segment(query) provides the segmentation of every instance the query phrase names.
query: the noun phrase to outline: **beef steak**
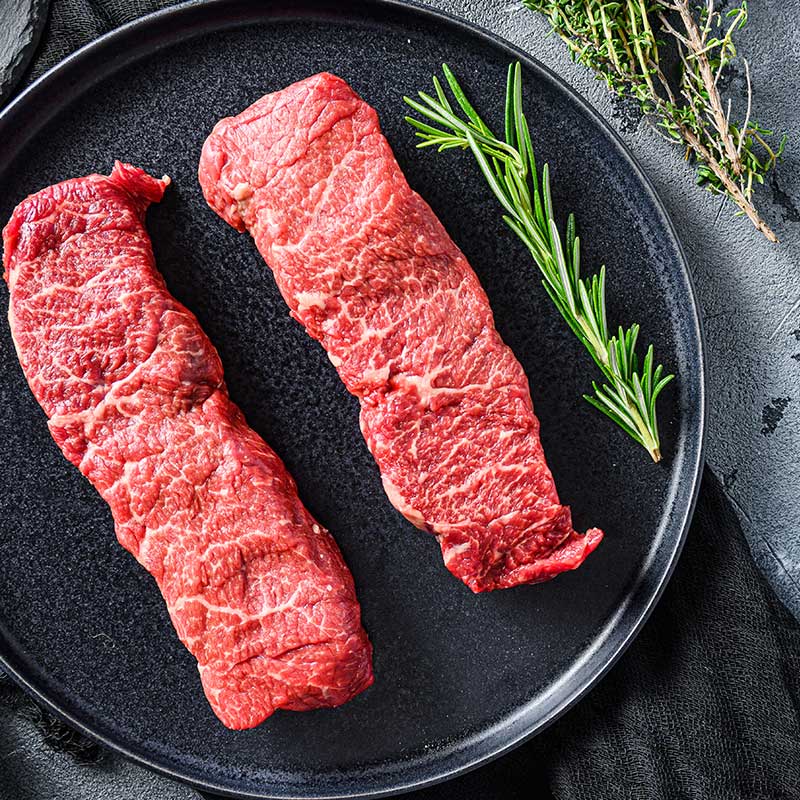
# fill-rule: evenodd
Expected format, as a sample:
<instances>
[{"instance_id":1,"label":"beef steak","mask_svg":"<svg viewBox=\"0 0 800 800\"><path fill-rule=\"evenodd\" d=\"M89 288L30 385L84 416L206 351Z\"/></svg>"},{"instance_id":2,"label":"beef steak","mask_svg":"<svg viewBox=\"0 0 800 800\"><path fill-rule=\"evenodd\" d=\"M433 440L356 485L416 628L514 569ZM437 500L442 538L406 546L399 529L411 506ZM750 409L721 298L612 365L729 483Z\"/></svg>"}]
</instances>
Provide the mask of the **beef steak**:
<instances>
[{"instance_id":1,"label":"beef steak","mask_svg":"<svg viewBox=\"0 0 800 800\"><path fill-rule=\"evenodd\" d=\"M32 391L49 418L49 430L67 458L82 471L112 508L118 541L156 578L178 635L197 660L204 692L222 723L236 729L255 726L279 708L302 710L342 704L372 684L371 647L362 626L352 578L334 541L301 504L294 483L279 458L251 428L227 395L220 358L193 315L170 295L156 267L143 219L148 205L161 198L169 179L157 180L137 168L117 163L111 176L91 175L46 188L19 204L3 233L5 277L11 293L9 320L19 359Z\"/></svg>"},{"instance_id":2,"label":"beef steak","mask_svg":"<svg viewBox=\"0 0 800 800\"><path fill-rule=\"evenodd\" d=\"M341 79L324 72L264 97L237 116L219 121L204 145L198 179L210 206L232 226L251 233L294 317L322 344L349 391L361 400L360 427L380 469L388 498L410 522L437 535L446 566L475 592L545 580L579 565L603 538L598 528L582 536L573 531L569 509L560 504L541 446L527 379L517 360L495 330L491 308L476 275L424 200L411 190L381 132L376 112Z\"/></svg>"}]
</instances>

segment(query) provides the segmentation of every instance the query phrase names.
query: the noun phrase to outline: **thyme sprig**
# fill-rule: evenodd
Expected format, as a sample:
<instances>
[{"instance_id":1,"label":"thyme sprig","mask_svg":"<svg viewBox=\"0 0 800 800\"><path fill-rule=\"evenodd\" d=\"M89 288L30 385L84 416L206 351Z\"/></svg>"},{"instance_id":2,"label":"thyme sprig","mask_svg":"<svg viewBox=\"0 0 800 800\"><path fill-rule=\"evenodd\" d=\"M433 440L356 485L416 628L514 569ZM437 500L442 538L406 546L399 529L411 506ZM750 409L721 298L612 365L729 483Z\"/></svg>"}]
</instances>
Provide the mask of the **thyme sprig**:
<instances>
[{"instance_id":1,"label":"thyme sprig","mask_svg":"<svg viewBox=\"0 0 800 800\"><path fill-rule=\"evenodd\" d=\"M594 395L583 395L587 401L610 418L635 440L645 447L656 463L661 457L656 408L656 398L674 376L665 374L662 364L655 365L653 346L648 347L641 366L637 355L638 323L610 335L605 302L605 266L590 277L581 277L580 244L574 216L569 214L564 238L560 233L554 217L548 164L538 173L528 124L522 108L522 84L520 63L509 65L506 93L504 139L498 138L473 108L451 70L443 64L443 73L456 105L452 104L438 78L433 76L435 96L419 91L419 101L405 96L404 101L424 119L406 116L421 141L418 148L434 147L440 152L454 148L469 149L493 192L505 211L503 219L528 248L543 277L544 288L570 328L589 352L606 380L601 384L593 382Z\"/></svg>"},{"instance_id":2,"label":"thyme sprig","mask_svg":"<svg viewBox=\"0 0 800 800\"><path fill-rule=\"evenodd\" d=\"M743 119L732 120L731 103L724 103L719 84L737 53L733 36L745 26L748 16L748 0L742 0L723 14L715 9L714 0L580 0L522 0L527 7L546 16L552 28L568 46L574 60L594 70L616 94L635 98L644 114L653 117L668 139L685 145L687 158L695 160L698 183L711 191L727 195L769 241L776 242L777 237L758 212L753 200L753 189L772 170L784 150L786 135L776 144L770 141L774 132L757 123L751 116L752 100L749 65L742 59L747 88L747 104ZM676 59L680 66L678 79L671 78L663 64Z\"/></svg>"}]
</instances>

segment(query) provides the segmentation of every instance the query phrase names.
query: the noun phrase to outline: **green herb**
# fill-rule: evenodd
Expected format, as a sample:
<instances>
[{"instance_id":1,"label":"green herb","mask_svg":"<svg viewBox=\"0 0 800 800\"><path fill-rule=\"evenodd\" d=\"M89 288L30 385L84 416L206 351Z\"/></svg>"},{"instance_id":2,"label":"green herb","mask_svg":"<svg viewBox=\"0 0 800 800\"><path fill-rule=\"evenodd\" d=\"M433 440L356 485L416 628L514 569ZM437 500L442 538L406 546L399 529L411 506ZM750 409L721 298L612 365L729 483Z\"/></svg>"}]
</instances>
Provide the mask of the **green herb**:
<instances>
[{"instance_id":1,"label":"green herb","mask_svg":"<svg viewBox=\"0 0 800 800\"><path fill-rule=\"evenodd\" d=\"M786 136L776 145L769 143L773 133L751 118L751 88L748 62L742 59L747 85L747 106L743 120L731 120L731 104L723 102L718 83L736 54L734 34L745 26L748 14L747 0L743 0L723 15L715 10L714 0L705 0L697 6L685 0L522 0L528 8L546 15L553 29L567 44L574 60L594 70L615 93L638 100L644 114L652 116L668 138L686 146L686 155L697 163L697 182L713 192L726 194L768 240L776 242L778 238L762 218L753 202L753 189L775 165L785 148ZM680 75L671 81L662 65L673 60L680 64Z\"/></svg>"},{"instance_id":2,"label":"green herb","mask_svg":"<svg viewBox=\"0 0 800 800\"><path fill-rule=\"evenodd\" d=\"M540 178L536 165L528 124L522 109L521 66L517 63L509 66L506 95L504 140L496 137L470 104L455 77L447 66L443 65L444 76L455 101L454 107L437 78L432 78L436 97L419 91L419 101L404 97L405 102L425 120L405 117L422 140L418 147L436 147L440 152L451 148L470 149L489 185L505 211L503 219L528 248L543 276L543 285L570 328L589 351L607 381L601 384L593 383L594 395L584 395L586 400L609 417L635 440L644 446L656 463L661 458L656 410L656 398L674 375L665 375L662 365L655 366L652 344L648 347L640 369L636 349L639 327L635 324L609 337L605 298L605 266L590 277L581 277L580 244L573 215L569 215L564 238L560 234L554 218L548 165L544 165Z\"/></svg>"}]
</instances>

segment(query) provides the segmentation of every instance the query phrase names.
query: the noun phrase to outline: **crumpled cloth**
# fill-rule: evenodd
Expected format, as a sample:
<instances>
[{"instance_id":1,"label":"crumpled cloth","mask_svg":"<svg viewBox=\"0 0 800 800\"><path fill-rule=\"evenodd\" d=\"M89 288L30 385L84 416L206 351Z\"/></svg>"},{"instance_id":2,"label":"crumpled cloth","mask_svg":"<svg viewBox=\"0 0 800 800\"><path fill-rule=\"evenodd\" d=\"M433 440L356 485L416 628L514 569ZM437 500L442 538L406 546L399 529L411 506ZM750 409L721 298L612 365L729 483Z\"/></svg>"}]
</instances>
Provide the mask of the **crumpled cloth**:
<instances>
[{"instance_id":1,"label":"crumpled cloth","mask_svg":"<svg viewBox=\"0 0 800 800\"><path fill-rule=\"evenodd\" d=\"M499 760L455 780L409 795L420 800L504 800L549 798L567 800L800 800L800 626L779 602L754 565L736 517L716 477L706 469L694 520L683 554L665 594L640 635L602 682L581 702L541 735ZM170 0L53 0L50 19L37 55L22 84L28 83L80 46L107 31L148 12L173 4ZM40 727L84 763L86 751L77 735L55 730L48 720ZM0 707L15 704L31 717L29 703L19 701L17 691L5 686L0 694Z\"/></svg>"}]
</instances>

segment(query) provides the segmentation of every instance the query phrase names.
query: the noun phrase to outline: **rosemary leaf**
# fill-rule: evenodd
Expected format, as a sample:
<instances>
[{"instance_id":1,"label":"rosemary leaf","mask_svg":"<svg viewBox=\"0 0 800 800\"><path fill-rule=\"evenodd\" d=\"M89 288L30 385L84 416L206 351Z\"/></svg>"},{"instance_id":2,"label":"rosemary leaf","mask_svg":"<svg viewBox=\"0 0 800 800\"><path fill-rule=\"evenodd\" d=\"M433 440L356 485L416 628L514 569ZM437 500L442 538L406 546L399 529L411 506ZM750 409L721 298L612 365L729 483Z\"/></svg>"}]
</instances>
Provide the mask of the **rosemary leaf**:
<instances>
[{"instance_id":1,"label":"rosemary leaf","mask_svg":"<svg viewBox=\"0 0 800 800\"><path fill-rule=\"evenodd\" d=\"M481 172L504 211L503 219L529 250L542 275L545 290L573 333L585 347L602 373L606 383L591 383L595 394L583 397L645 448L656 463L661 457L655 400L674 375L663 376L663 365L654 366L654 346L648 346L640 371L636 349L640 325L634 323L626 330L620 326L614 337L609 337L605 293L605 266L589 277L581 277L581 248L574 215L570 214L563 239L556 224L550 187L550 170L546 163L538 174L528 122L523 112L521 66L516 63L509 66L505 97L504 140L497 139L470 103L452 71L443 64L443 74L455 101L451 104L438 78L433 79L436 99L423 92L417 93L422 102L405 98L406 103L424 119L405 117L422 140L417 147L435 146L440 150L457 148L470 150ZM615 20L601 14L603 30L614 28Z\"/></svg>"}]
</instances>

